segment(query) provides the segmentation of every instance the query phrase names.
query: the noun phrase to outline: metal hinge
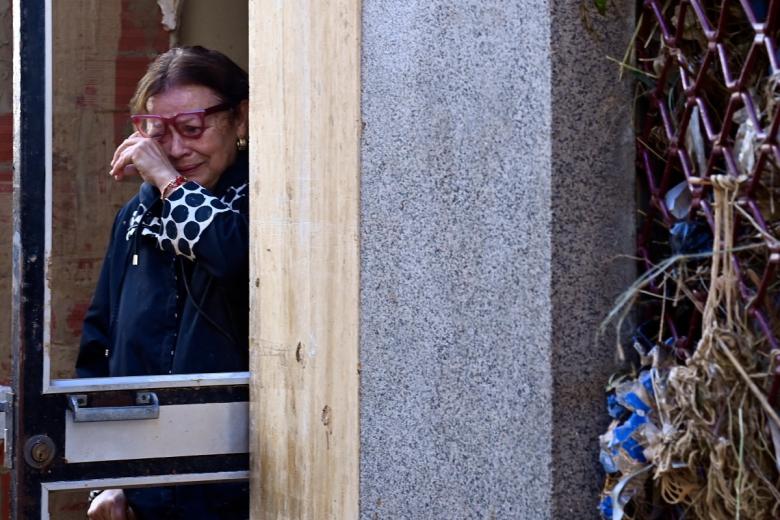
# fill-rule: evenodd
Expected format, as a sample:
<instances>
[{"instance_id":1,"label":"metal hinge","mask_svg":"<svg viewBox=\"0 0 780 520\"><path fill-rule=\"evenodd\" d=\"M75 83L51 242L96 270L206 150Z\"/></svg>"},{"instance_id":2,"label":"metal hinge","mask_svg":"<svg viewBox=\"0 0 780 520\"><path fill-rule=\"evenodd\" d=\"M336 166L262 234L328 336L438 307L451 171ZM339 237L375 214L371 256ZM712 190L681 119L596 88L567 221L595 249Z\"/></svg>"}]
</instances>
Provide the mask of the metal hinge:
<instances>
[{"instance_id":1,"label":"metal hinge","mask_svg":"<svg viewBox=\"0 0 780 520\"><path fill-rule=\"evenodd\" d=\"M4 473L13 469L13 443L14 407L15 403L14 394L11 387L5 386L0 386L0 439L3 443L3 460L0 469L0 473Z\"/></svg>"}]
</instances>

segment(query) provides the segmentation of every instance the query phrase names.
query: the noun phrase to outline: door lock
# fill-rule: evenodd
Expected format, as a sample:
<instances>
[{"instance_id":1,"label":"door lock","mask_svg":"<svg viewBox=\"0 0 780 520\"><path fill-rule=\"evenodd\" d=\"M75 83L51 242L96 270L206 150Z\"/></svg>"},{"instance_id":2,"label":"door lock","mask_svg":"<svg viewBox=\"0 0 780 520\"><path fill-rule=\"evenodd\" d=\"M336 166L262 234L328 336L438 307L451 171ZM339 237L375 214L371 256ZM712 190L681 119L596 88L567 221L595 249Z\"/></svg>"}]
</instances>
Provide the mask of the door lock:
<instances>
[{"instance_id":1,"label":"door lock","mask_svg":"<svg viewBox=\"0 0 780 520\"><path fill-rule=\"evenodd\" d=\"M52 461L56 453L56 448L52 439L45 435L36 435L26 440L24 448L24 458L28 465L35 468L40 469L49 465Z\"/></svg>"}]
</instances>

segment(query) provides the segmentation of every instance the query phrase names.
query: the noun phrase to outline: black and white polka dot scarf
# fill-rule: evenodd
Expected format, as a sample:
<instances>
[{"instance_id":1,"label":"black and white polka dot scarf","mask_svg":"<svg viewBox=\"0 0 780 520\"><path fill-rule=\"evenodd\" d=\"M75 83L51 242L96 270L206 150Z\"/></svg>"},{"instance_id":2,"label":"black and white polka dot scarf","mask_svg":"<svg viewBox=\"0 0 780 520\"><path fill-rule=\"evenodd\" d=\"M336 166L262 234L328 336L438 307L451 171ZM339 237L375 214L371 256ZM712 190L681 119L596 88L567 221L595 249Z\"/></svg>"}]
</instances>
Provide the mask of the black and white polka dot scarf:
<instances>
[{"instance_id":1,"label":"black and white polka dot scarf","mask_svg":"<svg viewBox=\"0 0 780 520\"><path fill-rule=\"evenodd\" d=\"M141 204L136 208L131 217L126 237L128 241L135 235L142 219L146 219L141 227L141 236L154 236L160 248L174 252L191 260L195 260L194 249L201 235L217 214L229 211L238 213L237 202L246 196L248 184L229 188L221 198L217 198L197 183L190 181L174 191L168 199L164 200L161 218L147 215L148 208Z\"/></svg>"}]
</instances>

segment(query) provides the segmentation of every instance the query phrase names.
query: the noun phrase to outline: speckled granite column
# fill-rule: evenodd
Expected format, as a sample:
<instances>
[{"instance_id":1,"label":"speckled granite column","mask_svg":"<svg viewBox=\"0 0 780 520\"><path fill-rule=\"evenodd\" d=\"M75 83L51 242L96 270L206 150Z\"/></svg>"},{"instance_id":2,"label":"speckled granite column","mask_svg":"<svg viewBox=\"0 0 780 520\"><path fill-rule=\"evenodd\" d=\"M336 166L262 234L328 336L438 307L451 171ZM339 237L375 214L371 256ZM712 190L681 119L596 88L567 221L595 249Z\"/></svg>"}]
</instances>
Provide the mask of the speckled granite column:
<instances>
[{"instance_id":1,"label":"speckled granite column","mask_svg":"<svg viewBox=\"0 0 780 520\"><path fill-rule=\"evenodd\" d=\"M611 343L595 341L596 329L613 297L631 278L631 262L615 260L616 255L633 251L633 152L630 123L631 94L629 85L617 81L617 68L605 56L622 56L631 35L633 12L614 5L604 18L593 10L590 1L501 0L417 1L363 0L363 122L361 197L361 519L594 518L600 482L596 437L605 424L602 390L615 354Z\"/></svg>"}]
</instances>

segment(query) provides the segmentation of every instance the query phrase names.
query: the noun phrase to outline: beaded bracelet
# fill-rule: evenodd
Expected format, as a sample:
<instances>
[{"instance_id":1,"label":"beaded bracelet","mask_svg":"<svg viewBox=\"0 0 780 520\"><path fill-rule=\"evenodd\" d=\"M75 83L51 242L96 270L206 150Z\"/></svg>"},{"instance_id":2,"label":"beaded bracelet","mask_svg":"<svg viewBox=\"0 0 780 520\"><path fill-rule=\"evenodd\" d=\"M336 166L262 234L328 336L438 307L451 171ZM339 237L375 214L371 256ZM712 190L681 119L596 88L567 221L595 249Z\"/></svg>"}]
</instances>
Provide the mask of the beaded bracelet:
<instances>
[{"instance_id":1,"label":"beaded bracelet","mask_svg":"<svg viewBox=\"0 0 780 520\"><path fill-rule=\"evenodd\" d=\"M164 199L169 195L169 189L171 192L188 181L186 178L180 175L179 175L173 179L165 185L161 191L161 198Z\"/></svg>"}]
</instances>

